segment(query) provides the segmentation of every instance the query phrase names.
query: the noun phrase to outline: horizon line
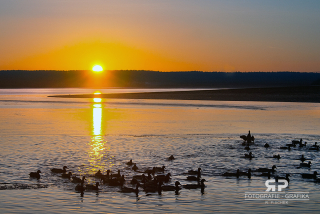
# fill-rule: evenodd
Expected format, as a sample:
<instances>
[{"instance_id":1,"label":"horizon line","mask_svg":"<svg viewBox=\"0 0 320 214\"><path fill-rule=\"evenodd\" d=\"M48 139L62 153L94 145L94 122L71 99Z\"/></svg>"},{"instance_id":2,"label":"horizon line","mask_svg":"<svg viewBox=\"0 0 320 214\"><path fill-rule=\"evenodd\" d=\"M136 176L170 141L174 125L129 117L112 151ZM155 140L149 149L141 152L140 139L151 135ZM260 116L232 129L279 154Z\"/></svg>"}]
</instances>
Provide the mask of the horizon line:
<instances>
[{"instance_id":1,"label":"horizon line","mask_svg":"<svg viewBox=\"0 0 320 214\"><path fill-rule=\"evenodd\" d=\"M148 70L141 70L122 69L118 70L104 70L101 72L116 71L137 71L156 72L161 72L165 73L176 72L193 72L212 73L320 73L320 71L305 71L307 72L301 71L204 71L198 70L180 71L166 71ZM41 69L30 70L24 69L8 69L4 70L0 70L0 72L5 71L93 71L89 69L85 70L78 69L70 70L61 70L49 69L45 70Z\"/></svg>"}]
</instances>

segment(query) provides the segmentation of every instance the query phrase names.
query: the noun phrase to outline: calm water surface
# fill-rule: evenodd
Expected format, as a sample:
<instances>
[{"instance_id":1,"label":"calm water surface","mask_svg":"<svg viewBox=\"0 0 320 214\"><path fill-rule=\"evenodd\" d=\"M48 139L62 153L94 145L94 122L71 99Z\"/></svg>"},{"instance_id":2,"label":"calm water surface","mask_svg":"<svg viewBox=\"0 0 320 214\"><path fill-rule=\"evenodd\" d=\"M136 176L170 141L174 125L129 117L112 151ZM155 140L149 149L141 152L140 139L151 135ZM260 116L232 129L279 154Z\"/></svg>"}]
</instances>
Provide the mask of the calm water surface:
<instances>
[{"instance_id":1,"label":"calm water surface","mask_svg":"<svg viewBox=\"0 0 320 214\"><path fill-rule=\"evenodd\" d=\"M320 184L311 179L303 179L300 173L312 173L320 170L319 151L309 151L309 147L320 140L320 104L296 103L198 101L94 99L80 99L48 98L47 95L60 94L95 93L95 89L1 89L0 94L0 146L0 213L7 213L125 213L129 212L150 213L209 213L213 211L241 213L255 212L260 213L314 213L319 210ZM99 170L105 172L108 168L115 172L119 169L127 180L126 186L130 186L129 181L135 173L125 163L131 159L143 170L155 166L166 166L167 172L172 174L172 184L178 180L182 184L192 183L186 180L186 171L200 167L204 170L201 176L207 180L203 194L199 189L191 190L183 189L177 194L170 192L147 194L140 189L139 195L119 192L119 188L102 185L100 191L85 192L83 196L74 191L75 185L69 181L51 173L50 168L68 166L68 170L79 176L86 175L88 183L94 183L98 180L91 176ZM282 176L290 172L290 183L285 192L309 192L309 201L288 201L288 204L266 204L264 200L258 201L245 200L245 192L264 192L266 177L256 176L261 173L253 173L251 180L243 176L238 179L220 176L225 172L245 171L249 168L269 167L277 165L277 174ZM250 129L256 140L251 150L255 157L251 161L242 157L247 153L241 143L240 135L247 134ZM307 147L282 150L278 148L300 137L307 143ZM312 161L311 169L298 167L300 163L299 159L302 154ZM145 91L141 89L102 89L101 93ZM29 171L42 170L42 176L39 181L29 178ZM271 158L275 154L280 154L281 160ZM266 143L271 144L269 150L262 147ZM166 161L173 154L176 160Z\"/></svg>"}]
</instances>

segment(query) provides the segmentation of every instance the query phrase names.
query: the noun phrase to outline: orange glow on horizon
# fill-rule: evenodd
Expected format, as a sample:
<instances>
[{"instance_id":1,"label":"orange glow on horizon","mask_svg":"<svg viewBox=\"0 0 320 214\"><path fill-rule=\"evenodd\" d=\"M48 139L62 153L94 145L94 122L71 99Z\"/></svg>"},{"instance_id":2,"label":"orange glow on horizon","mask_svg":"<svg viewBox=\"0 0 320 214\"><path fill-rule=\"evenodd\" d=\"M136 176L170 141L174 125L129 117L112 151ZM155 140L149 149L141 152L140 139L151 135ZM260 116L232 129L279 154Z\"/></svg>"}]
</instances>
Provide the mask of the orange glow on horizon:
<instances>
[{"instance_id":1,"label":"orange glow on horizon","mask_svg":"<svg viewBox=\"0 0 320 214\"><path fill-rule=\"evenodd\" d=\"M144 70L167 71L205 70L202 64L192 62L188 59L183 59L168 55L168 54L150 50L144 47L138 48L125 44L113 42L81 42L76 44L50 50L40 53L35 53L31 55L9 60L4 64L0 64L0 70L88 70L88 65L93 64L100 65L103 70L104 65L108 65L108 70ZM94 71L98 74L103 72Z\"/></svg>"}]
</instances>

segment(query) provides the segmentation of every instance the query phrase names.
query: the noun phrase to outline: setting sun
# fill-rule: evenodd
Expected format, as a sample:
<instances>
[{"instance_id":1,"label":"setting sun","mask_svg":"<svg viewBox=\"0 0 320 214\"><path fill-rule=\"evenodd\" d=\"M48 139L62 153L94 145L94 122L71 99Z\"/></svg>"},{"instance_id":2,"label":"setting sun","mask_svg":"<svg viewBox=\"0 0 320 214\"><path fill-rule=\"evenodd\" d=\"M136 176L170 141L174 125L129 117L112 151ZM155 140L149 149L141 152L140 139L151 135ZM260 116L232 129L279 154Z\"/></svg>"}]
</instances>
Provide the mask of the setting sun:
<instances>
[{"instance_id":1,"label":"setting sun","mask_svg":"<svg viewBox=\"0 0 320 214\"><path fill-rule=\"evenodd\" d=\"M95 65L92 69L92 71L99 72L103 71L103 68L99 65Z\"/></svg>"}]
</instances>

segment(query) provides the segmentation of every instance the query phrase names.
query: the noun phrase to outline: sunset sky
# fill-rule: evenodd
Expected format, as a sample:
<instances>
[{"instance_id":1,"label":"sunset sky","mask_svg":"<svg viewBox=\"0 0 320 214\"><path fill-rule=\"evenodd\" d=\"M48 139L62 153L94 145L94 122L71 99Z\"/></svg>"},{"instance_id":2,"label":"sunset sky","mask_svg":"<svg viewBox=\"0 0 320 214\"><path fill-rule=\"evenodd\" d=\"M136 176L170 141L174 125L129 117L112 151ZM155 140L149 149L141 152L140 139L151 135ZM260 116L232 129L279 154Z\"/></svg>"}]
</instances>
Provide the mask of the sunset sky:
<instances>
[{"instance_id":1,"label":"sunset sky","mask_svg":"<svg viewBox=\"0 0 320 214\"><path fill-rule=\"evenodd\" d=\"M320 71L320 0L314 0L157 0L0 0L0 70L12 70L16 69L35 70L89 70L96 64L100 65L106 70L128 70L183 71L195 70L204 71L289 71L316 72Z\"/></svg>"}]
</instances>

